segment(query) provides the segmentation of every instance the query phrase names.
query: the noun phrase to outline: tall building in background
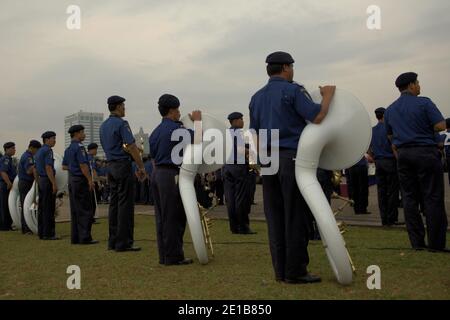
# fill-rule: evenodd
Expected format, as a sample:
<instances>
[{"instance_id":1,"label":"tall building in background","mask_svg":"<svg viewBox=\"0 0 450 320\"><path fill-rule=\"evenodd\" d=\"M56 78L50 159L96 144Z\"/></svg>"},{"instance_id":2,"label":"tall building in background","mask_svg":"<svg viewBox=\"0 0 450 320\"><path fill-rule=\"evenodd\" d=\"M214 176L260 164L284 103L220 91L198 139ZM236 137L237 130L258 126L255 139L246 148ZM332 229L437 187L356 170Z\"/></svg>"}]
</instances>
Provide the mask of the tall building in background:
<instances>
[{"instance_id":1,"label":"tall building in background","mask_svg":"<svg viewBox=\"0 0 450 320\"><path fill-rule=\"evenodd\" d=\"M104 158L105 156L103 149L100 142L100 137L99 130L104 118L104 113L99 113L85 112L81 110L80 112L70 115L65 117L65 147L67 148L70 144L71 141L70 136L67 132L72 125L83 125L85 129L86 138L84 142L85 146L91 143L97 143L99 146L97 157Z\"/></svg>"},{"instance_id":2,"label":"tall building in background","mask_svg":"<svg viewBox=\"0 0 450 320\"><path fill-rule=\"evenodd\" d=\"M143 129L141 126L140 129L138 133L134 135L135 140L138 147L143 149L143 151L144 155L148 155L150 151L149 148L149 134L144 133Z\"/></svg>"}]
</instances>

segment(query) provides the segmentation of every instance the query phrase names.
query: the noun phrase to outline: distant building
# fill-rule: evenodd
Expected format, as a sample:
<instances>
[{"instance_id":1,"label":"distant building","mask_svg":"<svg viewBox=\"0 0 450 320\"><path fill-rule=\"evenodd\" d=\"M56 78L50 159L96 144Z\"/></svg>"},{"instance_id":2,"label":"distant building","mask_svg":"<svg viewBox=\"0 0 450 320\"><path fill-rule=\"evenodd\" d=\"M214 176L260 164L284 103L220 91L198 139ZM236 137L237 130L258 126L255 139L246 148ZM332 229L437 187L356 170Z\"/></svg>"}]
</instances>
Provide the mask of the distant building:
<instances>
[{"instance_id":1,"label":"distant building","mask_svg":"<svg viewBox=\"0 0 450 320\"><path fill-rule=\"evenodd\" d=\"M104 113L96 113L80 111L80 112L70 115L65 117L65 147L67 148L70 144L71 141L70 136L67 132L71 126L79 124L84 126L85 130L86 138L84 142L85 146L91 143L97 143L99 146L97 157L104 158L105 156L103 149L100 142L100 136L99 131L100 127L103 122L104 118Z\"/></svg>"},{"instance_id":2,"label":"distant building","mask_svg":"<svg viewBox=\"0 0 450 320\"><path fill-rule=\"evenodd\" d=\"M149 146L149 134L144 133L143 128L141 127L138 133L134 135L134 137L136 141L136 145L140 148L144 150L144 156L148 155L150 151Z\"/></svg>"}]
</instances>

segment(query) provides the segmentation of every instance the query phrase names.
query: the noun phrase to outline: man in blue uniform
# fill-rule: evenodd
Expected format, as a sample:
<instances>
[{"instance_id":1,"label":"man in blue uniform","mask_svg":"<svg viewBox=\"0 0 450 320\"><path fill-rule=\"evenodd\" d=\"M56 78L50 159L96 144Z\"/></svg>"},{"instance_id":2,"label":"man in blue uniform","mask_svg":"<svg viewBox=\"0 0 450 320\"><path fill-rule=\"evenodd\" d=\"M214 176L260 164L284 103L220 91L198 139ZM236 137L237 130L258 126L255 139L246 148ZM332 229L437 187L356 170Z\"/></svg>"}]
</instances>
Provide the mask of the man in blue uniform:
<instances>
[{"instance_id":1,"label":"man in blue uniform","mask_svg":"<svg viewBox=\"0 0 450 320\"><path fill-rule=\"evenodd\" d=\"M398 203L399 187L397 167L397 162L393 152L392 145L386 134L386 128L384 122L384 114L386 110L385 108L379 108L374 111L379 124L372 128L372 138L370 150L370 154L375 161L376 169L377 186L378 196L378 204L383 227L398 224Z\"/></svg>"},{"instance_id":2,"label":"man in blue uniform","mask_svg":"<svg viewBox=\"0 0 450 320\"><path fill-rule=\"evenodd\" d=\"M82 244L89 245L98 243L98 241L92 239L91 233L93 213L92 201L91 197L94 189L94 185L92 175L90 169L88 155L84 146L82 143L85 139L84 127L81 125L75 125L69 128L68 132L71 138L71 143L65 153L65 162L68 166L69 176L69 191L71 214L71 244Z\"/></svg>"},{"instance_id":3,"label":"man in blue uniform","mask_svg":"<svg viewBox=\"0 0 450 320\"><path fill-rule=\"evenodd\" d=\"M154 205L153 195L152 190L152 180L153 166L153 162L150 155L149 155L144 162L144 164L146 172L146 177L145 186L146 190L145 195L145 204Z\"/></svg>"},{"instance_id":4,"label":"man in blue uniform","mask_svg":"<svg viewBox=\"0 0 450 320\"><path fill-rule=\"evenodd\" d=\"M133 243L134 223L134 188L131 164L132 158L137 163L138 169L138 174L142 179L145 175L145 169L128 122L122 119L125 115L125 98L118 96L112 96L107 99L108 108L111 113L109 118L101 125L100 132L100 140L108 162L108 178L110 186L109 225L109 240L108 249L119 252L124 251L139 251L140 247L135 247Z\"/></svg>"},{"instance_id":5,"label":"man in blue uniform","mask_svg":"<svg viewBox=\"0 0 450 320\"><path fill-rule=\"evenodd\" d=\"M96 160L95 158L97 154L98 150L98 145L95 143L90 143L87 148L88 150L88 154L89 166L93 181L94 181L94 191L93 189L91 193L92 207L92 215L93 223L96 224L98 223L95 218L98 198L98 191L99 187L96 181L98 175L97 170Z\"/></svg>"},{"instance_id":6,"label":"man in blue uniform","mask_svg":"<svg viewBox=\"0 0 450 320\"><path fill-rule=\"evenodd\" d=\"M426 248L432 251L445 251L446 241L446 235L448 223L445 209L444 196L443 166L440 160L440 155L435 138L435 132L444 131L446 126L445 120L435 104L428 98L420 97L420 86L416 73L409 72L399 76L396 81L396 85L402 95L388 107L385 113L385 124L387 132L398 154L398 168L400 185L402 189L405 219L410 241L413 248L420 251ZM425 242L425 229L419 210L420 198L424 201L424 213L426 218L428 247Z\"/></svg>"},{"instance_id":7,"label":"man in blue uniform","mask_svg":"<svg viewBox=\"0 0 450 320\"><path fill-rule=\"evenodd\" d=\"M13 163L12 157L14 156L16 151L14 142L9 142L4 144L3 148L4 148L5 155L0 158L0 231L7 231L12 230L12 220L10 214L8 203L9 192L12 188L14 180L16 176L16 168Z\"/></svg>"},{"instance_id":8,"label":"man in blue uniform","mask_svg":"<svg viewBox=\"0 0 450 320\"><path fill-rule=\"evenodd\" d=\"M52 149L56 143L56 132L48 131L43 134L42 133L43 145L36 154L35 157L37 174L39 175L39 186L38 233L40 240L60 240L55 234L55 210L57 187L55 174L53 150Z\"/></svg>"},{"instance_id":9,"label":"man in blue uniform","mask_svg":"<svg viewBox=\"0 0 450 320\"><path fill-rule=\"evenodd\" d=\"M233 137L233 158L223 167L222 176L224 180L224 191L229 219L230 229L233 234L256 234L250 229L248 216L250 212L252 200L251 193L253 190L251 184L251 178L249 174L249 170L242 130L244 126L243 114L238 112L233 112L228 117L231 126L230 130Z\"/></svg>"},{"instance_id":10,"label":"man in blue uniform","mask_svg":"<svg viewBox=\"0 0 450 320\"><path fill-rule=\"evenodd\" d=\"M179 122L180 118L180 102L178 98L169 94L164 94L159 98L158 105L159 112L163 118L161 123L154 130L149 137L150 152L154 160L155 165L153 175L152 188L155 207L155 214L157 239L159 254L159 263L165 265L183 265L193 263L192 259L185 258L183 248L183 237L186 225L186 217L178 186L179 166L182 164L172 159L171 155L173 148L180 142L171 140L172 133L176 130L183 128L183 124ZM194 111L190 116L193 121L201 121L201 111ZM192 139L193 132L189 131Z\"/></svg>"},{"instance_id":11,"label":"man in blue uniform","mask_svg":"<svg viewBox=\"0 0 450 320\"><path fill-rule=\"evenodd\" d=\"M308 121L318 124L326 117L335 89L334 85L321 88L323 99L321 104L316 104L311 100L304 87L293 83L293 60L290 54L283 52L276 52L269 55L266 60L267 66L267 72L270 78L268 84L258 91L252 98L250 104L250 128L255 130L268 129L270 137L271 130L279 130L279 169L276 174L263 176L263 187L264 209L268 226L270 247L276 280L294 284L320 282L321 278L308 273L307 267L309 260L307 248L308 244L308 207L299 190L295 178L295 160L298 144L301 134ZM267 147L270 151L272 141Z\"/></svg>"},{"instance_id":12,"label":"man in blue uniform","mask_svg":"<svg viewBox=\"0 0 450 320\"><path fill-rule=\"evenodd\" d=\"M354 211L356 215L369 214L367 210L368 204L368 190L369 186L368 175L368 161L364 156L358 163L348 169L348 175L350 188L349 189L351 194L349 195L354 202Z\"/></svg>"},{"instance_id":13,"label":"man in blue uniform","mask_svg":"<svg viewBox=\"0 0 450 320\"><path fill-rule=\"evenodd\" d=\"M21 214L22 234L31 234L31 231L27 225L24 216L24 209L23 211L24 201L26 196L32 187L37 175L35 168L35 163L34 156L37 152L42 146L40 142L35 140L31 140L29 144L28 148L21 157L19 164L18 172L19 182L18 186L19 188L20 200L22 208L21 210Z\"/></svg>"}]
</instances>

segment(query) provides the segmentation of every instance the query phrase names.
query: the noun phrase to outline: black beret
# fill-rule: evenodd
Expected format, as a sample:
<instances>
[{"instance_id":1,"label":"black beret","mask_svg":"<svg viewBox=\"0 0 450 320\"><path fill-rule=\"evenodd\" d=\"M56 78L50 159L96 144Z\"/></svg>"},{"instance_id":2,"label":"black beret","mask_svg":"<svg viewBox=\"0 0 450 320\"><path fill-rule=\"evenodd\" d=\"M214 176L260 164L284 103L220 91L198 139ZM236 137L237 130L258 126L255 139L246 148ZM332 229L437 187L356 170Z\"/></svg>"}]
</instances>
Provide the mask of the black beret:
<instances>
[{"instance_id":1,"label":"black beret","mask_svg":"<svg viewBox=\"0 0 450 320\"><path fill-rule=\"evenodd\" d=\"M177 108L180 106L180 102L178 98L176 96L169 94L164 94L159 98L158 103L159 107L166 108Z\"/></svg>"},{"instance_id":2,"label":"black beret","mask_svg":"<svg viewBox=\"0 0 450 320\"><path fill-rule=\"evenodd\" d=\"M87 148L89 150L98 149L98 144L94 143L90 143Z\"/></svg>"},{"instance_id":3,"label":"black beret","mask_svg":"<svg viewBox=\"0 0 450 320\"><path fill-rule=\"evenodd\" d=\"M413 83L417 80L418 74L417 74L413 72L408 72L400 75L396 80L395 84L397 88L405 87L411 83Z\"/></svg>"},{"instance_id":4,"label":"black beret","mask_svg":"<svg viewBox=\"0 0 450 320\"><path fill-rule=\"evenodd\" d=\"M42 146L42 145L39 141L35 140L31 140L29 144L29 147L37 148L41 148Z\"/></svg>"},{"instance_id":5,"label":"black beret","mask_svg":"<svg viewBox=\"0 0 450 320\"><path fill-rule=\"evenodd\" d=\"M107 104L110 105L117 105L122 103L126 101L126 99L122 97L115 95L110 97L107 100Z\"/></svg>"},{"instance_id":6,"label":"black beret","mask_svg":"<svg viewBox=\"0 0 450 320\"><path fill-rule=\"evenodd\" d=\"M85 129L84 126L80 125L74 125L69 128L68 133L71 134L81 131Z\"/></svg>"},{"instance_id":7,"label":"black beret","mask_svg":"<svg viewBox=\"0 0 450 320\"><path fill-rule=\"evenodd\" d=\"M384 114L386 110L385 108L381 107L379 109L378 107L375 111L375 114Z\"/></svg>"},{"instance_id":8,"label":"black beret","mask_svg":"<svg viewBox=\"0 0 450 320\"><path fill-rule=\"evenodd\" d=\"M269 55L266 59L266 63L271 64L291 64L295 62L291 55L289 53L278 51L280 52L275 52Z\"/></svg>"},{"instance_id":9,"label":"black beret","mask_svg":"<svg viewBox=\"0 0 450 320\"><path fill-rule=\"evenodd\" d=\"M41 137L43 139L48 139L56 136L56 133L52 131L48 131L44 133L43 133Z\"/></svg>"},{"instance_id":10,"label":"black beret","mask_svg":"<svg viewBox=\"0 0 450 320\"><path fill-rule=\"evenodd\" d=\"M231 121L237 119L243 118L243 114L239 112L235 112L231 113L228 117L228 120Z\"/></svg>"},{"instance_id":11,"label":"black beret","mask_svg":"<svg viewBox=\"0 0 450 320\"><path fill-rule=\"evenodd\" d=\"M13 142L8 142L4 144L3 147L5 150L11 148L15 146L15 143Z\"/></svg>"}]
</instances>

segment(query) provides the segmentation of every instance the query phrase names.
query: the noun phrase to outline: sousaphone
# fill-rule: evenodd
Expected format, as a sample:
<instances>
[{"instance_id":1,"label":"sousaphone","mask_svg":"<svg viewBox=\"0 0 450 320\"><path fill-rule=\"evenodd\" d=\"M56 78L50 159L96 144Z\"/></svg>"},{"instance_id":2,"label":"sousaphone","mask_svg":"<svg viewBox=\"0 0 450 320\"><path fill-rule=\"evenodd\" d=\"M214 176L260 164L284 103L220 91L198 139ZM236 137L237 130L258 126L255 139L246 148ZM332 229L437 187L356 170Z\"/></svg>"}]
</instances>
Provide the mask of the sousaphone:
<instances>
[{"instance_id":1,"label":"sousaphone","mask_svg":"<svg viewBox=\"0 0 450 320\"><path fill-rule=\"evenodd\" d=\"M183 160L179 176L179 189L186 215L194 248L198 259L201 264L207 264L209 260L201 218L194 185L196 175L213 172L221 168L228 158L232 151L232 144L226 142L232 141L230 132L227 129L225 123L205 113L202 113L201 130L203 130L203 138L201 142L197 144L190 144L184 149ZM187 116L181 119L186 128L194 129L194 122ZM224 138L219 144L214 138ZM220 148L214 148L215 142Z\"/></svg>"},{"instance_id":2,"label":"sousaphone","mask_svg":"<svg viewBox=\"0 0 450 320\"><path fill-rule=\"evenodd\" d=\"M332 268L339 283L345 285L351 284L353 275L351 261L343 238L336 223L335 217L318 181L316 174L317 168L329 170L341 170L351 167L359 161L368 150L371 139L371 122L368 114L363 104L353 94L338 88L331 103L328 115L320 125L308 124L301 135L297 151L295 176L299 188L317 222L325 250ZM320 92L316 91L311 96L316 103L320 103L322 99Z\"/></svg>"}]
</instances>

